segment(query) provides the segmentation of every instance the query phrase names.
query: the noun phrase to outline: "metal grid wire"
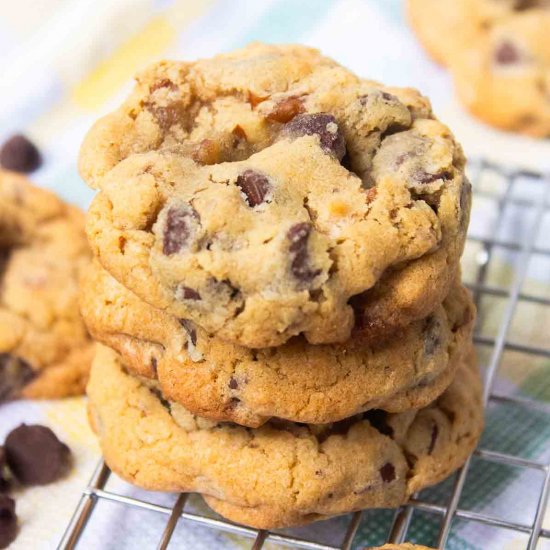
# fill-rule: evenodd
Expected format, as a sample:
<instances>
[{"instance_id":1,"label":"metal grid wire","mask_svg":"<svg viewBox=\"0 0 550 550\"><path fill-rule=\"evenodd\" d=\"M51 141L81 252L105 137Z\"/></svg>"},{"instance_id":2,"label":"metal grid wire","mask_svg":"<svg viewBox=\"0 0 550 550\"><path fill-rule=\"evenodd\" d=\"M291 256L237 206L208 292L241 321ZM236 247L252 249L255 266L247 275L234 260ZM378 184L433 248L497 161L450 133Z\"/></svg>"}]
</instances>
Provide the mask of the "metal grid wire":
<instances>
[{"instance_id":1,"label":"metal grid wire","mask_svg":"<svg viewBox=\"0 0 550 550\"><path fill-rule=\"evenodd\" d=\"M499 403L518 405L533 413L539 411L550 414L550 404L545 401L498 392L494 385L505 351L512 351L544 359L550 358L550 347L533 346L513 341L509 336L518 305L524 303L550 306L550 295L523 291L531 260L536 256L550 261L550 247L536 246L541 240L541 229L550 213L550 178L538 173L506 169L486 161L480 161L470 164L469 175L478 201L491 201L493 208L492 226L487 236L479 237L472 230L467 245L476 247L474 280L469 284L481 315L483 315L482 301L487 297L498 298L506 302L494 338L482 335L479 322L474 336L476 345L488 352L485 368L484 406ZM363 512L353 513L338 545L328 545L287 534L254 529L186 510L189 494L181 494L172 507L156 504L147 499L148 493L143 491L143 500L104 490L111 473L107 466L101 461L83 494L58 548L65 550L75 548L99 500L167 515L167 521L157 547L161 550L167 548L179 520L252 539L251 548L257 550L263 547L266 541L280 545L315 550L351 549L363 516ZM455 520L472 522L524 534L528 537L526 549L535 550L539 539L550 539L550 529L543 529L542 524L550 490L550 463L535 461L511 454L480 448L473 455L476 459L527 470L537 470L544 479L536 496L536 509L532 524L525 524L459 507L460 500L470 468L471 457L455 475L451 493L445 504L435 504L416 495L405 505L395 511L387 536L387 541L397 543L407 539L412 518L415 514L428 514L439 522L437 544L440 549L445 548ZM509 285L499 286L490 284L488 275L497 249L512 257L513 276ZM521 238L516 240L501 237L506 211L510 207L525 208L527 213L521 218L524 224ZM489 176L500 184L485 190L483 182Z\"/></svg>"}]
</instances>

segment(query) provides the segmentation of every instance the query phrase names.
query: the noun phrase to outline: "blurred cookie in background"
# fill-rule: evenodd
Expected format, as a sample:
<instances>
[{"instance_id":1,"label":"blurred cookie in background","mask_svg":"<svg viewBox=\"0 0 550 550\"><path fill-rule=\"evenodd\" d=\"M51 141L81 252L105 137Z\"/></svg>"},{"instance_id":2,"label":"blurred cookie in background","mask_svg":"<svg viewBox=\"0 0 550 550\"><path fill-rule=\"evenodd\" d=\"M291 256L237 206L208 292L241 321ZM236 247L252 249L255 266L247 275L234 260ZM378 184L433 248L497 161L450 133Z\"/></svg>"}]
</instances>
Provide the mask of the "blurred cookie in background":
<instances>
[{"instance_id":1,"label":"blurred cookie in background","mask_svg":"<svg viewBox=\"0 0 550 550\"><path fill-rule=\"evenodd\" d=\"M419 40L434 59L449 68L453 77L459 99L472 114L495 127L537 137L550 136L550 39L547 32L550 27L550 0L466 0L459 2L448 0L408 0L408 13L411 24Z\"/></svg>"},{"instance_id":2,"label":"blurred cookie in background","mask_svg":"<svg viewBox=\"0 0 550 550\"><path fill-rule=\"evenodd\" d=\"M21 397L32 398L55 398L82 393L87 379L93 346L79 314L78 301L79 278L83 268L89 264L89 252L83 229L84 221L82 211L66 204L52 193L34 186L24 177L8 171L0 171L0 402Z\"/></svg>"}]
</instances>

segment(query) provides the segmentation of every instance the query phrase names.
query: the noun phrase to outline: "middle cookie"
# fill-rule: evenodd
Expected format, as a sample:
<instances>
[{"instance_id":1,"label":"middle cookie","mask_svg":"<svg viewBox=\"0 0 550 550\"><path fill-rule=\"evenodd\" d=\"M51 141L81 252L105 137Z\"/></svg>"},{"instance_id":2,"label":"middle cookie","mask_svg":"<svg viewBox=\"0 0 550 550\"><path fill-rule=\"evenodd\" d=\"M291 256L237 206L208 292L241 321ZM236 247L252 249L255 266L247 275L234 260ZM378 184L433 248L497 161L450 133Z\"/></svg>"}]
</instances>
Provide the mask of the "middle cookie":
<instances>
[{"instance_id":1,"label":"middle cookie","mask_svg":"<svg viewBox=\"0 0 550 550\"><path fill-rule=\"evenodd\" d=\"M338 345L309 345L303 337L297 337L277 348L251 349L227 343L212 337L188 321L178 319L148 305L112 277L96 263L87 273L82 286L82 314L94 338L116 350L135 374L158 379L165 398L180 403L196 414L216 420L226 420L252 427L260 426L272 417L315 424L333 422L372 408L396 412L425 406L439 396L451 382L458 364L470 338L475 312L469 293L457 284L444 303L428 318L411 324L397 336L375 347L354 342Z\"/></svg>"}]
</instances>

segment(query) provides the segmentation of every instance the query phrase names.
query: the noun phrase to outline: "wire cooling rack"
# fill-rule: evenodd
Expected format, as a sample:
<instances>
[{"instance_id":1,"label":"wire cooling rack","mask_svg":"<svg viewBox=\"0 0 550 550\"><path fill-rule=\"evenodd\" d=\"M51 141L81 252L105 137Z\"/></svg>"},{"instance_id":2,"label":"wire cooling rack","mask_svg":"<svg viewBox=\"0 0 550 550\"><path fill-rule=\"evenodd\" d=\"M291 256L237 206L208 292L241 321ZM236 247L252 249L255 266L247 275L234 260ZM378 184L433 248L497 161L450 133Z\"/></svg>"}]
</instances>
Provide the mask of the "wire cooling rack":
<instances>
[{"instance_id":1,"label":"wire cooling rack","mask_svg":"<svg viewBox=\"0 0 550 550\"><path fill-rule=\"evenodd\" d=\"M530 365L533 361L546 362L550 357L550 344L542 338L542 342L524 341L516 330L516 316L521 306L550 308L550 285L540 285L534 292L527 283L533 265L547 276L550 272L550 245L543 236L550 233L550 179L539 173L509 170L486 161L472 162L468 173L473 183L475 201L465 255L464 278L474 295L479 312L475 341L485 375L484 403L487 411L496 406L520 407L530 415L541 414L550 422L550 403L544 400L502 390L497 379L507 353L512 353L519 363L522 359ZM442 503L417 494L404 506L394 512L386 533L387 542L399 543L409 539L413 521L436 522L435 540L416 541L441 548L453 548L453 530L467 523L505 530L522 535L527 550L534 550L542 539L550 542L550 530L542 527L550 489L550 457L536 460L518 453L504 452L485 447L482 440L480 447L456 474ZM140 498L105 489L112 472L101 461L83 493L59 546L62 550L76 548L99 501L105 501L166 516L165 528L160 539L154 543L160 549L167 548L179 521L252 539L251 549L258 550L268 541L276 545L315 550L351 549L367 514L383 514L389 513L381 511L358 512L350 515L348 523L343 526L339 542L327 544L287 532L272 532L244 527L206 513L196 512L188 506L190 495L181 493L173 505L166 506L155 503L148 492L138 492ZM537 472L539 476L537 490L532 496L532 522L525 523L462 504L473 460L516 469L522 472ZM499 263L511 266L505 283L492 283L492 270ZM485 317L492 314L498 318L489 334L483 329Z\"/></svg>"}]
</instances>

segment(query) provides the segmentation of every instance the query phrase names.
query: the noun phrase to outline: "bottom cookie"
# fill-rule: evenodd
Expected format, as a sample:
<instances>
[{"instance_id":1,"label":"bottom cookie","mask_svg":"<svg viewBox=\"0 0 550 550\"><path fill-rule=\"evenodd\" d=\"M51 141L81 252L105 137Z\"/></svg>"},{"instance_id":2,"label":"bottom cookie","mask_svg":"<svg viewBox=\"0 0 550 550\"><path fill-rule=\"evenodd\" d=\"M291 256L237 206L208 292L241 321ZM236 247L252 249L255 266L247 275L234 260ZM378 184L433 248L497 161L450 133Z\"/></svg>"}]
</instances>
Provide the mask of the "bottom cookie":
<instances>
[{"instance_id":1,"label":"bottom cookie","mask_svg":"<svg viewBox=\"0 0 550 550\"><path fill-rule=\"evenodd\" d=\"M480 379L473 351L467 353L453 382L444 394L425 409L391 414L376 409L332 424L310 425L273 419L256 429L242 427L232 423L214 422L193 415L177 403L168 403L150 382L128 374L113 351L98 345L88 388L90 421L99 438L106 462L113 471L129 482L150 490L201 493L212 509L231 520L260 528L274 528L298 525L365 508L395 507L405 502L412 493L438 482L462 465L475 446L483 427L483 414Z\"/></svg>"}]
</instances>

